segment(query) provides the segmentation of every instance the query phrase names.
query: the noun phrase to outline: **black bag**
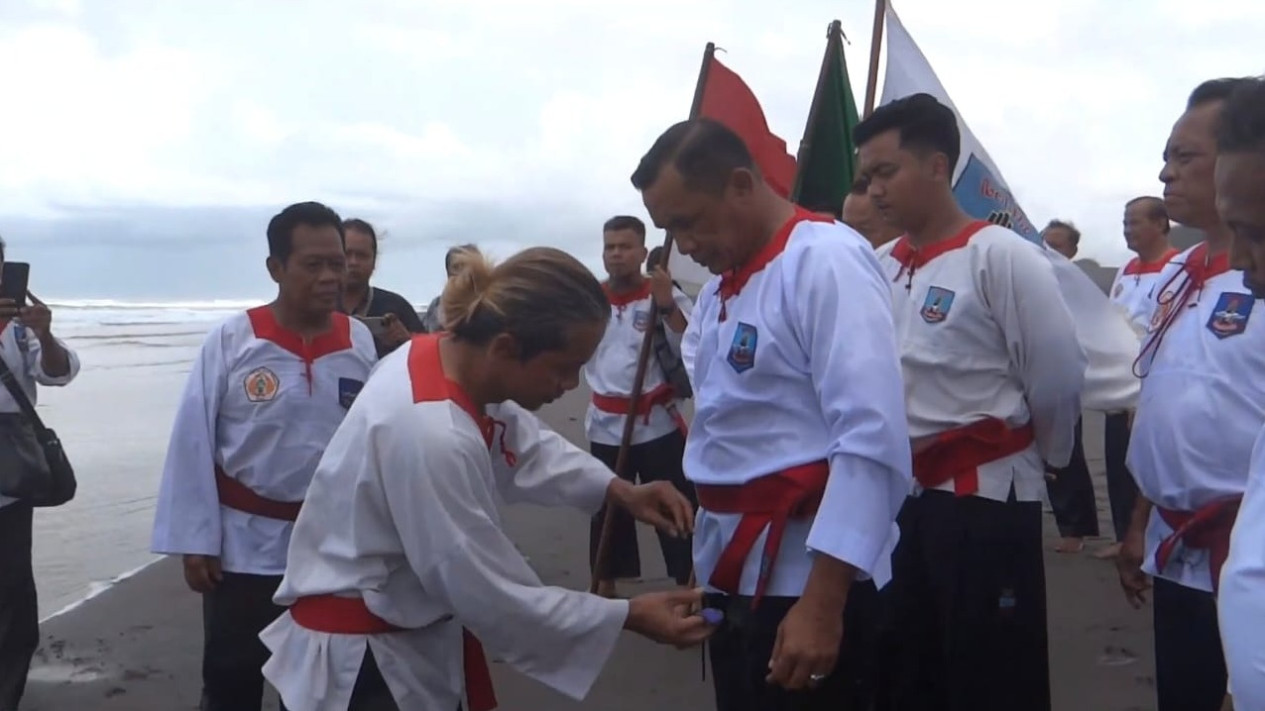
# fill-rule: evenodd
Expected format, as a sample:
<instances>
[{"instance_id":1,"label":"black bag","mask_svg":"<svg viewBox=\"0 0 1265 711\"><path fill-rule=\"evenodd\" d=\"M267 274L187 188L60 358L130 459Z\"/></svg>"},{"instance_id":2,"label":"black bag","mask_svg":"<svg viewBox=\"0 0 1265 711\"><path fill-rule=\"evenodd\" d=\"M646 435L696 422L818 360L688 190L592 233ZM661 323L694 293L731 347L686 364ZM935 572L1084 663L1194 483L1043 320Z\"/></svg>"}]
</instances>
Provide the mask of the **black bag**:
<instances>
[{"instance_id":1,"label":"black bag","mask_svg":"<svg viewBox=\"0 0 1265 711\"><path fill-rule=\"evenodd\" d=\"M0 494L23 501L35 507L56 507L71 501L75 496L77 483L74 471L55 432L44 425L26 394L5 362L0 357L0 379L20 409L21 413L0 413Z\"/></svg>"}]
</instances>

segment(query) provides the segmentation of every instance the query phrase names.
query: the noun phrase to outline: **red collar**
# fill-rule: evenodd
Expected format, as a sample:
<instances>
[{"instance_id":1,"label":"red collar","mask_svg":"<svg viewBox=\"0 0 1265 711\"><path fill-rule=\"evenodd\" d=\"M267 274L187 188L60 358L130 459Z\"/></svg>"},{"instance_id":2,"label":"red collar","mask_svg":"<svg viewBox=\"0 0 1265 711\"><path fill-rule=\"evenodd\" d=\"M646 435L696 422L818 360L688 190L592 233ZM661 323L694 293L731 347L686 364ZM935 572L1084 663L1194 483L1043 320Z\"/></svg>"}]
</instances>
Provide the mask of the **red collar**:
<instances>
[{"instance_id":1,"label":"red collar","mask_svg":"<svg viewBox=\"0 0 1265 711\"><path fill-rule=\"evenodd\" d=\"M775 232L773 236L757 254L741 266L722 275L717 292L721 300L721 309L720 320L724 321L726 317L725 303L728 299L738 295L752 277L761 271L785 250L791 234L796 226L803 222L814 222L827 223L835 221L833 217L811 212L796 206L794 215Z\"/></svg>"},{"instance_id":2,"label":"red collar","mask_svg":"<svg viewBox=\"0 0 1265 711\"><path fill-rule=\"evenodd\" d=\"M1124 268L1123 275L1128 276L1157 273L1161 271L1173 257L1177 256L1180 252L1174 248L1170 248L1161 255L1157 260L1150 262L1143 262L1140 257L1136 257L1129 261Z\"/></svg>"},{"instance_id":3,"label":"red collar","mask_svg":"<svg viewBox=\"0 0 1265 711\"><path fill-rule=\"evenodd\" d=\"M1182 268L1189 274L1194 288L1201 288L1206 284L1207 280L1224 273L1230 270L1229 254L1228 249L1208 259L1208 246L1206 242L1202 242L1189 253Z\"/></svg>"},{"instance_id":4,"label":"red collar","mask_svg":"<svg viewBox=\"0 0 1265 711\"><path fill-rule=\"evenodd\" d=\"M246 311L256 338L269 341L304 360L308 364L324 356L353 348L349 316L336 311L331 314L331 326L328 330L310 339L305 339L301 334L283 327L278 321L272 308L268 306L259 306Z\"/></svg>"},{"instance_id":5,"label":"red collar","mask_svg":"<svg viewBox=\"0 0 1265 711\"><path fill-rule=\"evenodd\" d=\"M603 282L602 287L612 307L621 308L635 302L643 300L651 296L651 284L648 279L642 278L640 284L634 289L629 291L617 293L612 291L608 282Z\"/></svg>"},{"instance_id":6,"label":"red collar","mask_svg":"<svg viewBox=\"0 0 1265 711\"><path fill-rule=\"evenodd\" d=\"M891 252L891 256L901 265L903 273L907 268L911 273L921 268L940 255L966 246L974 235L991 224L984 221L973 221L954 236L938 241L920 249L913 246L910 242L908 235L901 236Z\"/></svg>"},{"instance_id":7,"label":"red collar","mask_svg":"<svg viewBox=\"0 0 1265 711\"><path fill-rule=\"evenodd\" d=\"M475 421L490 451L493 444L496 427L501 427L500 444L506 463L513 467L517 456L507 448L505 438L506 424L479 411L468 394L460 385L448 378L443 372L440 343L447 333L416 335L412 340L408 357L408 370L414 403L452 401Z\"/></svg>"}]
</instances>

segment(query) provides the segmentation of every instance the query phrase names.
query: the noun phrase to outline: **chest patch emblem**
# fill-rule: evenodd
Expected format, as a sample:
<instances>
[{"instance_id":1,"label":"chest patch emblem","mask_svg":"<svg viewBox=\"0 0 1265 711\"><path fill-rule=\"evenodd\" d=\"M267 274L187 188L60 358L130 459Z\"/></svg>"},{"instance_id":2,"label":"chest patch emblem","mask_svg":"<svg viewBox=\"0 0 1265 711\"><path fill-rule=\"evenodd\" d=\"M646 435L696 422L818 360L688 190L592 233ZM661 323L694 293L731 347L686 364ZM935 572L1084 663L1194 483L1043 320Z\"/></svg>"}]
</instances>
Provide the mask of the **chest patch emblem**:
<instances>
[{"instance_id":1,"label":"chest patch emblem","mask_svg":"<svg viewBox=\"0 0 1265 711\"><path fill-rule=\"evenodd\" d=\"M645 332L649 325L650 321L650 311L643 309L634 311L633 325L635 330L639 332Z\"/></svg>"},{"instance_id":2,"label":"chest patch emblem","mask_svg":"<svg viewBox=\"0 0 1265 711\"><path fill-rule=\"evenodd\" d=\"M1219 340L1244 333L1254 305L1254 300L1251 295L1237 292L1222 292L1207 323L1207 327Z\"/></svg>"},{"instance_id":3,"label":"chest patch emblem","mask_svg":"<svg viewBox=\"0 0 1265 711\"><path fill-rule=\"evenodd\" d=\"M247 399L252 402L266 402L274 400L279 392L280 383L277 374L265 367L260 367L250 372L243 381Z\"/></svg>"},{"instance_id":4,"label":"chest patch emblem","mask_svg":"<svg viewBox=\"0 0 1265 711\"><path fill-rule=\"evenodd\" d=\"M758 340L758 331L756 327L750 324L739 322L736 327L731 345L727 355L727 363L738 373L742 373L754 367Z\"/></svg>"},{"instance_id":5,"label":"chest patch emblem","mask_svg":"<svg viewBox=\"0 0 1265 711\"><path fill-rule=\"evenodd\" d=\"M362 381L350 378L339 378L338 385L338 394L340 404L345 408L349 409L364 386L364 382Z\"/></svg>"},{"instance_id":6,"label":"chest patch emblem","mask_svg":"<svg viewBox=\"0 0 1265 711\"><path fill-rule=\"evenodd\" d=\"M931 286L928 291L920 312L921 317L928 323L934 324L944 321L950 310L956 293L943 287Z\"/></svg>"}]
</instances>

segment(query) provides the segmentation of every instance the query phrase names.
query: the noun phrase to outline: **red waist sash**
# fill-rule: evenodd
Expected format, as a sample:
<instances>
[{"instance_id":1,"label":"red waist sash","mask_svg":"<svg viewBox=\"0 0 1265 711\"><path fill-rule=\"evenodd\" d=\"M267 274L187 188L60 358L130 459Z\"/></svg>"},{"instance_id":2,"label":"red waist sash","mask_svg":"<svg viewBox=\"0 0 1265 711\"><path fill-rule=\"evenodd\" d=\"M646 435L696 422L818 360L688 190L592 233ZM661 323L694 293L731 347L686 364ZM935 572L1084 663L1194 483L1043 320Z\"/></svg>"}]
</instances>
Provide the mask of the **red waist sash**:
<instances>
[{"instance_id":1,"label":"red waist sash","mask_svg":"<svg viewBox=\"0 0 1265 711\"><path fill-rule=\"evenodd\" d=\"M695 484L700 507L715 513L733 513L742 515L733 537L724 549L709 581L710 585L730 595L737 595L745 562L761 532L767 527L768 531L753 601L753 608L762 597L775 564L781 540L788 521L793 518L805 518L815 514L824 494L830 468L825 460L794 467L755 479L741 485L717 485Z\"/></svg>"},{"instance_id":2,"label":"red waist sash","mask_svg":"<svg viewBox=\"0 0 1265 711\"><path fill-rule=\"evenodd\" d=\"M215 469L215 478L219 501L222 506L254 515L278 520L294 522L298 516L303 501L289 502L270 499L262 496L239 481L230 477L217 465Z\"/></svg>"},{"instance_id":3,"label":"red waist sash","mask_svg":"<svg viewBox=\"0 0 1265 711\"><path fill-rule=\"evenodd\" d=\"M670 384L665 383L640 396L635 405L630 397L606 395L596 393L592 394L592 403L600 411L612 414L626 415L630 413L641 416L644 424L648 424L650 412L656 406L663 406L672 418L678 429L684 435L688 435L688 426L675 404L676 395L674 390Z\"/></svg>"},{"instance_id":4,"label":"red waist sash","mask_svg":"<svg viewBox=\"0 0 1265 711\"><path fill-rule=\"evenodd\" d=\"M927 489L937 488L950 480L954 481L955 495L964 496L978 493L978 466L1025 451L1035 439L1031 422L1012 430L1002 420L990 417L965 426L941 432L929 438L929 443L915 446L912 463L914 476L921 486Z\"/></svg>"},{"instance_id":5,"label":"red waist sash","mask_svg":"<svg viewBox=\"0 0 1265 711\"><path fill-rule=\"evenodd\" d=\"M1218 589L1220 572L1228 556L1231 534L1237 515L1242 496L1231 496L1208 503L1193 512L1172 510L1156 507L1159 517L1174 531L1160 543L1155 555L1157 571L1163 571L1179 543L1193 549L1208 549L1214 594Z\"/></svg>"},{"instance_id":6,"label":"red waist sash","mask_svg":"<svg viewBox=\"0 0 1265 711\"><path fill-rule=\"evenodd\" d=\"M333 634L373 635L405 631L373 614L359 597L352 598L329 595L318 595L298 599L290 608L290 614L297 624L309 630ZM482 646L468 630L463 630L463 662L467 701L470 711L492 711L497 705L490 672Z\"/></svg>"}]
</instances>

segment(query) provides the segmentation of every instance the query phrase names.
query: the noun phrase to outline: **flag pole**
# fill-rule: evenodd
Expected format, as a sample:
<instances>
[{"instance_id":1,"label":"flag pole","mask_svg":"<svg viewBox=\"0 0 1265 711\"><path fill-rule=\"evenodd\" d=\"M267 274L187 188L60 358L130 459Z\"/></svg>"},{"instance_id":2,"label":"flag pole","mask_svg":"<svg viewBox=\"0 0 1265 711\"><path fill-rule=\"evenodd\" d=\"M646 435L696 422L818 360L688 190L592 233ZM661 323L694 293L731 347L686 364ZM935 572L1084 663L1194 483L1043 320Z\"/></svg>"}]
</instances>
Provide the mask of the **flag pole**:
<instances>
[{"instance_id":1,"label":"flag pole","mask_svg":"<svg viewBox=\"0 0 1265 711\"><path fill-rule=\"evenodd\" d=\"M801 188L804 163L811 149L810 135L820 109L821 99L829 71L830 62L837 59L837 53L842 51L842 32L840 20L833 20L828 29L828 40L822 62L817 83L810 107L805 129L797 155L796 175L790 196L791 202L798 204Z\"/></svg>"},{"instance_id":2,"label":"flag pole","mask_svg":"<svg viewBox=\"0 0 1265 711\"><path fill-rule=\"evenodd\" d=\"M633 385L629 398L634 405L626 415L614 471L618 477L625 471L638 412L636 406L643 392L659 315L656 309L651 311L649 324L645 331L638 358ZM608 503L604 510L603 520L595 555L589 592L595 595L608 566L610 540L615 516ZM701 110L705 87L715 47L710 41L706 46L690 111L690 119L697 118ZM673 236L668 230L665 234L660 265L667 270L673 245Z\"/></svg>"},{"instance_id":3,"label":"flag pole","mask_svg":"<svg viewBox=\"0 0 1265 711\"><path fill-rule=\"evenodd\" d=\"M876 0L872 34L864 112L863 118L868 118L872 113L875 105L880 55L884 23L887 6L887 0Z\"/></svg>"}]
</instances>

